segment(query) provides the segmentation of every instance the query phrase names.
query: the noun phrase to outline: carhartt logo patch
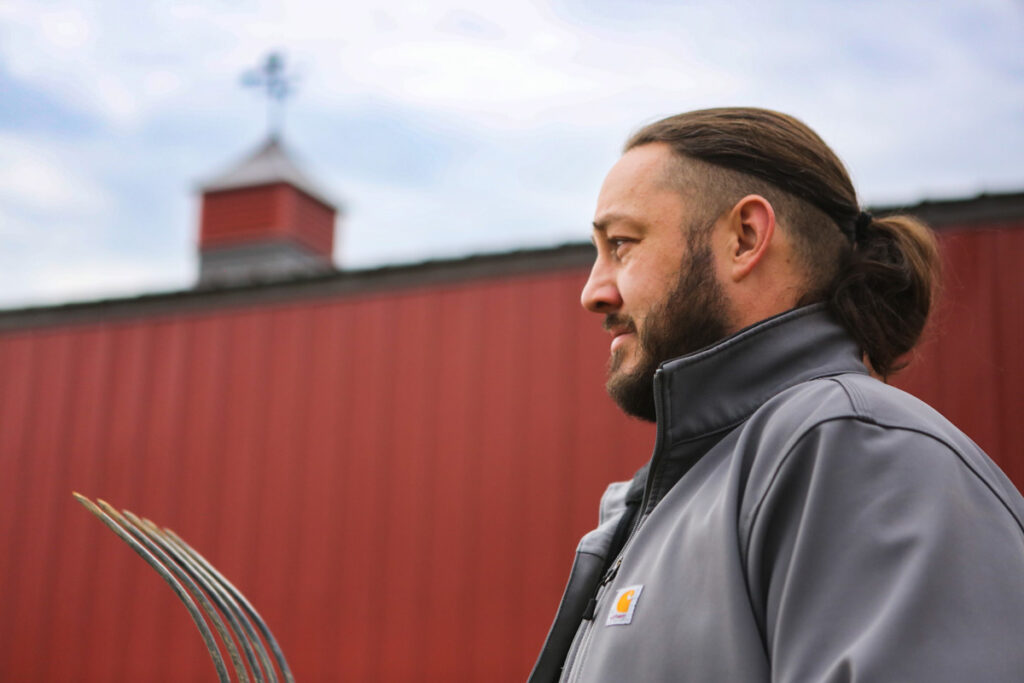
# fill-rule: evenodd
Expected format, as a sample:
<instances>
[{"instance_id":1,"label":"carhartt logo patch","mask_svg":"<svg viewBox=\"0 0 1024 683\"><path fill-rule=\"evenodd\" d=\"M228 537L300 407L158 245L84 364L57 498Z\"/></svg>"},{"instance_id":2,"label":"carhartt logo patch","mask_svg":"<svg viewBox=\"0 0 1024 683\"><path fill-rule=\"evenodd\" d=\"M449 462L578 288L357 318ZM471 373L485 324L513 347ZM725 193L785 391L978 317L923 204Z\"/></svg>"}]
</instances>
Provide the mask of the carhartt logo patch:
<instances>
[{"instance_id":1,"label":"carhartt logo patch","mask_svg":"<svg viewBox=\"0 0 1024 683\"><path fill-rule=\"evenodd\" d=\"M639 598L644 585L635 585L622 588L615 595L605 624L606 626L617 625L626 625L630 624Z\"/></svg>"}]
</instances>

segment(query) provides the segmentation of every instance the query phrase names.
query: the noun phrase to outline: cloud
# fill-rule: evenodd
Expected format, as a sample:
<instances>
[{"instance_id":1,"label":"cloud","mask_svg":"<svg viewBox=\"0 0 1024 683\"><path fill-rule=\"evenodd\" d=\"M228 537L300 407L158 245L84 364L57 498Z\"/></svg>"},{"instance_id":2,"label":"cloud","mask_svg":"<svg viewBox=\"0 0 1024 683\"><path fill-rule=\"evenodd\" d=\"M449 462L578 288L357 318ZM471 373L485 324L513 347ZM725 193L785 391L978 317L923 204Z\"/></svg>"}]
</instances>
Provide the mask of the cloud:
<instances>
[{"instance_id":1,"label":"cloud","mask_svg":"<svg viewBox=\"0 0 1024 683\"><path fill-rule=\"evenodd\" d=\"M347 231L339 248L350 266L583 239L600 180L630 130L647 120L693 108L739 104L765 106L793 113L813 126L848 163L865 202L911 201L1023 185L1024 111L1024 10L1012 0L939 0L925 5L907 0L857 2L699 3L556 0L472 7L459 0L384 0L371 5L321 0L151 3L6 0L0 7L0 86L0 256L10 273L2 282L11 297L20 291L79 298L85 291L139 291L172 281L189 287L195 266L192 186L258 143L265 123L261 96L238 86L240 74L279 47L299 74L298 95L288 106L286 136L325 187L348 203Z\"/></svg>"},{"instance_id":2,"label":"cloud","mask_svg":"<svg viewBox=\"0 0 1024 683\"><path fill-rule=\"evenodd\" d=\"M177 290L188 286L194 276L189 263L180 259L149 260L141 261L105 250L88 249L76 251L72 254L62 251L32 254L20 259L0 258L3 267L0 276L0 306L10 308L129 296L145 292Z\"/></svg>"},{"instance_id":3,"label":"cloud","mask_svg":"<svg viewBox=\"0 0 1024 683\"><path fill-rule=\"evenodd\" d=\"M110 209L113 200L109 192L94 180L76 172L70 160L76 153L63 143L56 143L43 139L0 133L0 204L39 214L56 214L66 216L95 216Z\"/></svg>"}]
</instances>

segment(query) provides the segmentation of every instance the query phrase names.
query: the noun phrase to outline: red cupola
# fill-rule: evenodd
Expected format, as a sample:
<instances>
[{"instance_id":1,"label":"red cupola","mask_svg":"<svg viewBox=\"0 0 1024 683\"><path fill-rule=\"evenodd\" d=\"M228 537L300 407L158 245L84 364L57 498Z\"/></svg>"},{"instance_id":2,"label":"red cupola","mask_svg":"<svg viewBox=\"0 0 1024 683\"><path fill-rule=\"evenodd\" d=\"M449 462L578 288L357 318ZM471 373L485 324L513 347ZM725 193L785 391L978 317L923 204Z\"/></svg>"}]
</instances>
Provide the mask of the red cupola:
<instances>
[{"instance_id":1,"label":"red cupola","mask_svg":"<svg viewBox=\"0 0 1024 683\"><path fill-rule=\"evenodd\" d=\"M224 173L202 185L199 245L200 249L200 286L238 284L246 282L273 280L334 270L332 258L337 209L334 203L301 172L276 136L272 136L253 153Z\"/></svg>"}]
</instances>

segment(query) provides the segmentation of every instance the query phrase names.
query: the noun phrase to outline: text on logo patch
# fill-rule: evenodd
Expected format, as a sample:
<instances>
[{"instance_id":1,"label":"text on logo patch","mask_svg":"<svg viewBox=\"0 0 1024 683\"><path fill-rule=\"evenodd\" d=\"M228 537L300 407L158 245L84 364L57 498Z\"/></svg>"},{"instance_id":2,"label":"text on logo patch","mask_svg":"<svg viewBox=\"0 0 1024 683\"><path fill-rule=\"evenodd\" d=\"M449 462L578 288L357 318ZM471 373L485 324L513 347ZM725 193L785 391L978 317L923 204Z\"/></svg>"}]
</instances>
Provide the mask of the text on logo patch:
<instances>
[{"instance_id":1,"label":"text on logo patch","mask_svg":"<svg viewBox=\"0 0 1024 683\"><path fill-rule=\"evenodd\" d=\"M644 585L625 586L615 594L605 625L625 625L630 624L639 598Z\"/></svg>"}]
</instances>

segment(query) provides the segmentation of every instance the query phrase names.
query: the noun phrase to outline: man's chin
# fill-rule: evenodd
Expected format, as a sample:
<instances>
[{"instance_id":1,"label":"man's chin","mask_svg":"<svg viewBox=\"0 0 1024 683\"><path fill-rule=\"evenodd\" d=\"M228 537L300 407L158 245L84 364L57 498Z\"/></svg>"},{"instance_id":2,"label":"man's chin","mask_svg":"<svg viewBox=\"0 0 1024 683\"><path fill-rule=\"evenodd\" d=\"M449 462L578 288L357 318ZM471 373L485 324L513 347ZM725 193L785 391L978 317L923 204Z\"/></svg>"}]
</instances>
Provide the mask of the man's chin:
<instances>
[{"instance_id":1,"label":"man's chin","mask_svg":"<svg viewBox=\"0 0 1024 683\"><path fill-rule=\"evenodd\" d=\"M609 359L608 368L608 382L612 382L617 378L627 375L634 370L636 363L630 358L625 348L620 348L612 352Z\"/></svg>"},{"instance_id":2,"label":"man's chin","mask_svg":"<svg viewBox=\"0 0 1024 683\"><path fill-rule=\"evenodd\" d=\"M653 372L631 373L621 369L617 371L610 371L606 386L606 390L622 411L631 416L650 422L656 422L656 413L653 388Z\"/></svg>"}]
</instances>

